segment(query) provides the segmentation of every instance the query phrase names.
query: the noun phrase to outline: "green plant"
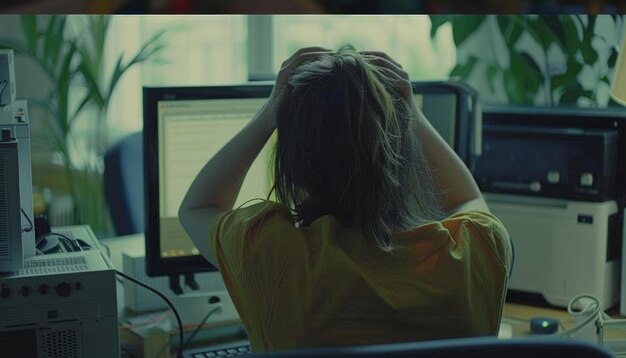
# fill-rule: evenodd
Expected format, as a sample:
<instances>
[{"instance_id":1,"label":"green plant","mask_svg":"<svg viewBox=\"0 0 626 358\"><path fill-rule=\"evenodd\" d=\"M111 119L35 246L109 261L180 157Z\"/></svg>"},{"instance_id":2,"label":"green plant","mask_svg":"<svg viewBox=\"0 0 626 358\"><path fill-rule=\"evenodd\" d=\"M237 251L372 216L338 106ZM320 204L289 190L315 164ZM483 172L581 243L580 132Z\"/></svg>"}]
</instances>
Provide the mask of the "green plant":
<instances>
[{"instance_id":1,"label":"green plant","mask_svg":"<svg viewBox=\"0 0 626 358\"><path fill-rule=\"evenodd\" d=\"M29 57L34 60L53 84L53 89L44 101L32 101L31 105L42 106L49 115L48 122L50 139L55 151L61 155L75 209L75 223L90 224L96 233L107 234L109 230L108 213L104 202L102 176L102 156L106 146L105 116L112 95L119 81L129 68L145 61L163 48L160 40L164 32L158 32L147 41L134 55L127 59L122 55L117 55L113 72L107 76L104 71L103 61L105 54L105 46L111 18L105 15L89 16L41 16L27 15L20 18L24 41L4 37L0 38L0 48L12 48L19 54ZM80 161L70 155L72 146L76 146L77 134L75 130L78 120L88 120L88 148L81 148L75 152L84 156Z\"/></svg>"},{"instance_id":2,"label":"green plant","mask_svg":"<svg viewBox=\"0 0 626 358\"><path fill-rule=\"evenodd\" d=\"M453 39L458 51L462 50L468 39L484 27L490 25L489 38L483 38L483 43L490 43L494 47L492 53L497 55L488 58L471 54L464 63L457 64L450 74L467 80L482 67L485 75L479 79L486 81L492 94L500 88L504 90L509 103L514 103L555 105L576 104L582 99L591 105L597 105L597 94L599 86L610 84L610 74L614 67L617 57L617 46L608 42L605 37L595 32L599 17L594 15L565 15L555 16L519 15L511 16L476 16L431 16L431 37L434 37L441 26L448 23L452 25ZM585 68L594 74L593 85L585 87L579 82L579 76ZM554 64L554 53L559 53L565 61L559 65ZM503 45L496 49L497 42L494 32L501 37ZM613 22L617 24L619 16L612 16ZM608 20L610 16L606 15L602 20ZM599 42L602 46L593 46ZM536 96L540 92L544 96Z\"/></svg>"}]
</instances>

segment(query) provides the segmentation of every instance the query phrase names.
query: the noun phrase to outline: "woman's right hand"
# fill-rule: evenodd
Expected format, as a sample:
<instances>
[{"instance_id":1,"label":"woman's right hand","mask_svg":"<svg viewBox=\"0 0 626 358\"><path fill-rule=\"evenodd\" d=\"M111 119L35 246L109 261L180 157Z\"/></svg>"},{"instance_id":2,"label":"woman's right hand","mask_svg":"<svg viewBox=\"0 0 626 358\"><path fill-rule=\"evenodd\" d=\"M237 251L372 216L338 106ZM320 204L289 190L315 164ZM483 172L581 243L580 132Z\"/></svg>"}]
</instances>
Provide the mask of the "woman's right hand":
<instances>
[{"instance_id":1,"label":"woman's right hand","mask_svg":"<svg viewBox=\"0 0 626 358\"><path fill-rule=\"evenodd\" d=\"M278 74L277 79L269 98L262 110L264 112L263 117L270 123L268 123L272 128L276 128L276 109L284 92L284 90L289 78L303 62L314 59L323 55L333 53L333 51L322 47L315 46L302 48L297 51L290 57L282 63L281 68Z\"/></svg>"},{"instance_id":2,"label":"woman's right hand","mask_svg":"<svg viewBox=\"0 0 626 358\"><path fill-rule=\"evenodd\" d=\"M361 53L365 59L379 68L390 77L396 80L399 86L398 91L402 98L407 102L416 119L426 119L418 108L417 108L413 93L412 86L408 73L403 69L401 65L387 54L379 51L363 51Z\"/></svg>"}]
</instances>

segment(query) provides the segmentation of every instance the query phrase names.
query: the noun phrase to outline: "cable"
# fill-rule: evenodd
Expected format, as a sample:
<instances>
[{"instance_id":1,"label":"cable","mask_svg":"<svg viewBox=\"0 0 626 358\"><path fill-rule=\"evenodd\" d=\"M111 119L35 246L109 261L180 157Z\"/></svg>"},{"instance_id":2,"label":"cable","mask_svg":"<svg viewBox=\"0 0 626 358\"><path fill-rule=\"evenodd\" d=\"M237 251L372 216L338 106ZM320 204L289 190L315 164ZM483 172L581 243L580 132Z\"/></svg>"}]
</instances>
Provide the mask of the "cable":
<instances>
[{"instance_id":1,"label":"cable","mask_svg":"<svg viewBox=\"0 0 626 358\"><path fill-rule=\"evenodd\" d=\"M54 232L51 232L44 234L39 237L35 240L36 247L41 241L47 237L52 236L57 236L63 245L66 251L70 252L77 251L84 251L81 246L76 240L69 237L63 234Z\"/></svg>"},{"instance_id":2,"label":"cable","mask_svg":"<svg viewBox=\"0 0 626 358\"><path fill-rule=\"evenodd\" d=\"M139 280L127 275L120 271L116 270L116 274L130 281L151 291L156 294L162 299L164 300L174 314L178 324L179 332L179 342L178 357L182 358L182 354L184 343L184 335L182 322L178 313L174 306L168 298L160 292L147 284Z\"/></svg>"},{"instance_id":3,"label":"cable","mask_svg":"<svg viewBox=\"0 0 626 358\"><path fill-rule=\"evenodd\" d=\"M596 297L590 294L579 294L571 299L568 304L567 309L568 313L573 316L580 316L584 315L589 314L589 317L579 324L572 328L563 332L556 334L558 336L565 336L572 339L571 334L576 333L592 321L600 319L602 311L600 302ZM573 305L582 298L586 298L592 300L584 308L579 311L573 311ZM590 310L592 311L590 315Z\"/></svg>"},{"instance_id":4,"label":"cable","mask_svg":"<svg viewBox=\"0 0 626 358\"><path fill-rule=\"evenodd\" d=\"M8 82L7 80L3 80L2 83L4 83L4 87L0 91L0 101L1 99L5 89L8 87Z\"/></svg>"},{"instance_id":5,"label":"cable","mask_svg":"<svg viewBox=\"0 0 626 358\"><path fill-rule=\"evenodd\" d=\"M23 232L31 232L33 229L33 223L26 213L23 208L20 208L23 215L27 220L30 226L29 228L25 229L23 229Z\"/></svg>"},{"instance_id":6,"label":"cable","mask_svg":"<svg viewBox=\"0 0 626 358\"><path fill-rule=\"evenodd\" d=\"M146 320L146 321L138 323L121 323L122 329L132 329L152 325L161 321L170 316L172 311L171 310L167 310L163 312Z\"/></svg>"},{"instance_id":7,"label":"cable","mask_svg":"<svg viewBox=\"0 0 626 358\"><path fill-rule=\"evenodd\" d=\"M222 308L219 306L212 310L207 313L201 322L195 329L184 343L184 346L187 346L204 325L211 315L217 311Z\"/></svg>"}]
</instances>

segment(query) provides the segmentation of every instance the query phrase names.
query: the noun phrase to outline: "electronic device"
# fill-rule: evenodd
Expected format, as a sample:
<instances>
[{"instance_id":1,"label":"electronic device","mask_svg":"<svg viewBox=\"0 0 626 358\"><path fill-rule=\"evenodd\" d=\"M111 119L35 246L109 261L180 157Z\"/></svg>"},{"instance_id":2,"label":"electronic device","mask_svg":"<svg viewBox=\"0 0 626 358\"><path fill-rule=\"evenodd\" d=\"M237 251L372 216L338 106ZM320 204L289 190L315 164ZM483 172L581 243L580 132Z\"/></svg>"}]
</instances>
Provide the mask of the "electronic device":
<instances>
[{"instance_id":1,"label":"electronic device","mask_svg":"<svg viewBox=\"0 0 626 358\"><path fill-rule=\"evenodd\" d=\"M573 296L583 293L591 293L598 297L606 310L619 299L619 272L622 260L622 244L623 210L626 203L626 167L618 164L626 161L626 111L621 108L545 108L529 106L485 107L484 112L484 153L476 162L473 173L493 213L503 221L515 246L515 262L509 286L509 298L529 293L542 296L552 305L565 306Z\"/></svg>"},{"instance_id":2,"label":"electronic device","mask_svg":"<svg viewBox=\"0 0 626 358\"><path fill-rule=\"evenodd\" d=\"M626 162L626 108L579 108L523 106L486 106L483 111L484 153L476 162L473 173L482 190L489 192L513 193L527 196L552 197L584 201L597 201L615 200L621 209L626 203L626 166L616 164ZM511 169L516 177L506 177L502 186L494 183L504 177L504 171ZM504 146L507 140L514 141L514 145ZM520 169L516 164L528 166ZM496 165L502 167L498 173Z\"/></svg>"},{"instance_id":3,"label":"electronic device","mask_svg":"<svg viewBox=\"0 0 626 358\"><path fill-rule=\"evenodd\" d=\"M249 341L243 339L222 344L218 344L187 350L183 352L183 358L217 357L230 357L251 355L252 352Z\"/></svg>"},{"instance_id":4,"label":"electronic device","mask_svg":"<svg viewBox=\"0 0 626 358\"><path fill-rule=\"evenodd\" d=\"M532 333L539 334L552 334L557 332L559 324L558 320L553 318L543 317L533 317L530 322L530 329Z\"/></svg>"},{"instance_id":5,"label":"electronic device","mask_svg":"<svg viewBox=\"0 0 626 358\"><path fill-rule=\"evenodd\" d=\"M0 108L0 169L0 195L0 222L5 230L0 230L0 272L9 272L21 269L25 258L35 255L35 237L33 207L31 155L29 120L27 102L23 100L17 100Z\"/></svg>"},{"instance_id":6,"label":"electronic device","mask_svg":"<svg viewBox=\"0 0 626 358\"><path fill-rule=\"evenodd\" d=\"M147 274L151 276L183 274L189 272L212 271L217 270L200 256L198 250L182 228L177 216L179 206L194 177L209 158L215 153L248 122L267 100L274 84L261 83L232 86L144 88L143 96L144 104L144 162L146 226L145 238ZM461 82L414 82L413 87L416 102L435 128L469 166L481 152L482 115L476 92ZM267 144L253 163L244 181L235 208L253 198L266 199L271 185L268 164L271 144Z\"/></svg>"},{"instance_id":7,"label":"electronic device","mask_svg":"<svg viewBox=\"0 0 626 358\"><path fill-rule=\"evenodd\" d=\"M118 329L116 286L116 273L108 258L101 253L98 243L88 226L78 226L53 229L54 232L62 233L72 239L80 239L88 243L91 249L83 251L57 253L30 257L25 260L23 269L0 276L0 343L2 347L2 355L14 357L43 357L47 358L84 357L120 357Z\"/></svg>"},{"instance_id":8,"label":"electronic device","mask_svg":"<svg viewBox=\"0 0 626 358\"><path fill-rule=\"evenodd\" d=\"M239 316L232 301L229 296L221 276L218 272L205 272L196 274L195 280L198 284L197 290L184 292L176 295L169 287L169 281L167 277L148 277L145 272L145 255L141 253L136 254L123 252L123 271L129 275L148 284L162 293L171 301L179 314L184 325L195 325L200 324L206 313L210 311L213 306L218 305L221 309L210 316L206 323L218 322L239 321ZM165 310L169 308L162 298L131 282L125 281L124 286L124 301L128 310L134 313ZM216 300L220 303L210 303Z\"/></svg>"},{"instance_id":9,"label":"electronic device","mask_svg":"<svg viewBox=\"0 0 626 358\"><path fill-rule=\"evenodd\" d=\"M16 97L15 70L14 67L14 51L11 49L0 49L0 106L4 106L10 104L15 101Z\"/></svg>"},{"instance_id":10,"label":"electronic device","mask_svg":"<svg viewBox=\"0 0 626 358\"><path fill-rule=\"evenodd\" d=\"M509 299L519 293L541 295L549 304L565 307L574 296L583 293L593 294L607 310L616 303L619 297L619 273L621 262L621 235L617 204L613 200L599 203L492 193L483 193L492 214L499 218L506 228L515 247L515 262L509 282Z\"/></svg>"},{"instance_id":11,"label":"electronic device","mask_svg":"<svg viewBox=\"0 0 626 358\"><path fill-rule=\"evenodd\" d=\"M484 127L484 147L483 154L477 161L474 172L481 190L489 192L516 194L529 196L561 198L582 201L602 202L616 197L616 181L618 133L612 129L550 128L528 125L488 123Z\"/></svg>"}]
</instances>

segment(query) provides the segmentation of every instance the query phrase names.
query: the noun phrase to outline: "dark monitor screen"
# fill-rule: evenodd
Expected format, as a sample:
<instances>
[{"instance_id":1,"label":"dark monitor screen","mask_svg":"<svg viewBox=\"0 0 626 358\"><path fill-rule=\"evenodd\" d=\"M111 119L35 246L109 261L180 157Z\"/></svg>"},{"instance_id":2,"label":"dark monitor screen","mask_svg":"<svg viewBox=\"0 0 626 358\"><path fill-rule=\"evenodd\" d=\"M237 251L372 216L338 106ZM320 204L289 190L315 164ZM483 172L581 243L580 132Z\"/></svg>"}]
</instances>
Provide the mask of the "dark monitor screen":
<instances>
[{"instance_id":1,"label":"dark monitor screen","mask_svg":"<svg viewBox=\"0 0 626 358\"><path fill-rule=\"evenodd\" d=\"M264 103L271 92L272 84L248 84L233 86L144 88L144 163L145 167L146 253L147 274L154 276L217 270L202 257L190 238L183 229L177 217L178 208L192 181L205 163L254 116ZM471 155L470 122L463 112L465 101L462 95L465 88L440 82L431 83L417 82L413 84L416 102L448 144L466 161ZM271 139L253 163L247 174L234 207L254 198L267 198L271 183L269 167Z\"/></svg>"}]
</instances>

